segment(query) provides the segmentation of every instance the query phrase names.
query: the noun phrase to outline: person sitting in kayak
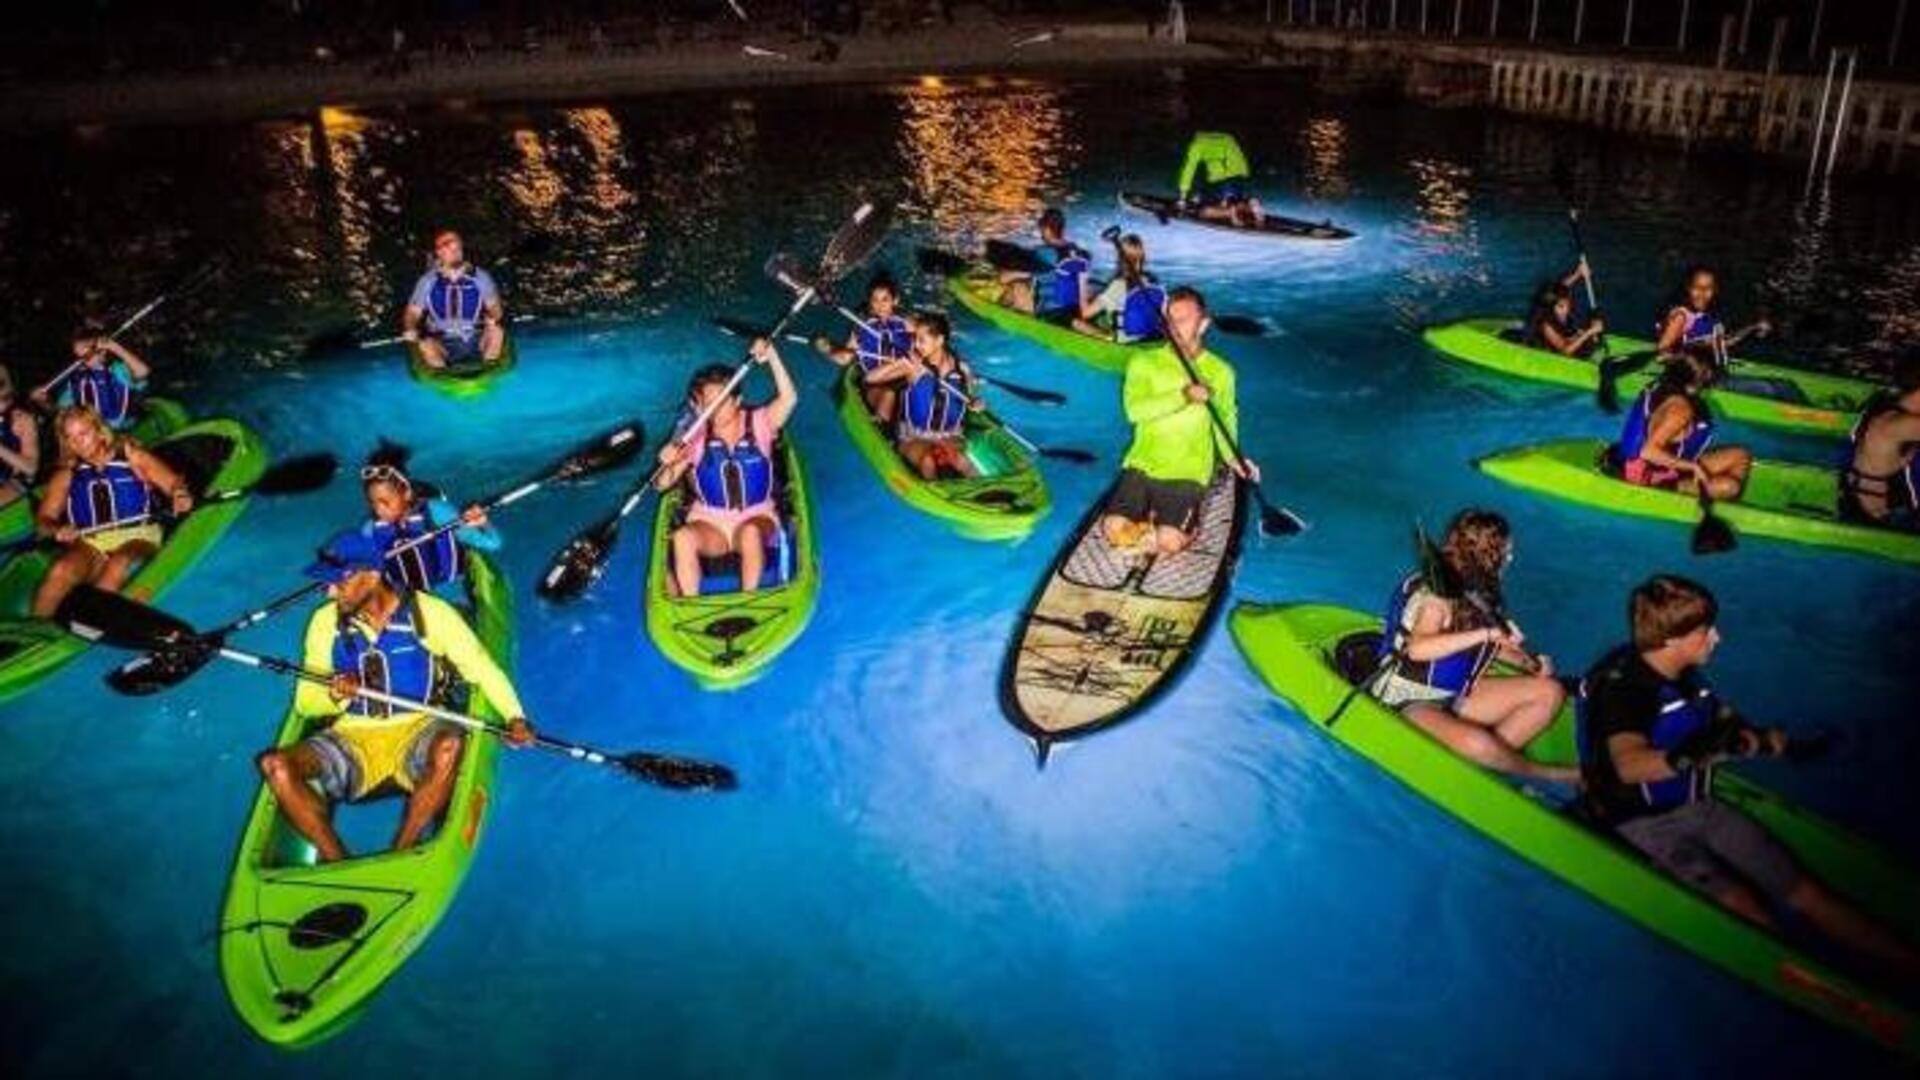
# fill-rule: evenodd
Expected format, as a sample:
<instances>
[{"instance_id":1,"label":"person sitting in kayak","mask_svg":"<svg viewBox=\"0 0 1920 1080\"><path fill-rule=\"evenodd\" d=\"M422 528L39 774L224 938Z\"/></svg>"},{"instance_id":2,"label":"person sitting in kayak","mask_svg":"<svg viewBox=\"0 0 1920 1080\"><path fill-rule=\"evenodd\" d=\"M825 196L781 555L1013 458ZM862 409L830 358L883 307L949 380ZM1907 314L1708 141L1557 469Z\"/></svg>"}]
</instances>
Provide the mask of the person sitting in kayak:
<instances>
[{"instance_id":1,"label":"person sitting in kayak","mask_svg":"<svg viewBox=\"0 0 1920 1080\"><path fill-rule=\"evenodd\" d=\"M65 548L47 572L33 599L32 612L37 617L51 616L70 591L82 584L117 592L140 565L158 551L163 539L160 515L183 516L193 508L194 497L186 481L162 459L111 429L97 413L81 405L62 409L54 422L59 444L59 461L50 473L38 509L37 530Z\"/></svg>"},{"instance_id":2,"label":"person sitting in kayak","mask_svg":"<svg viewBox=\"0 0 1920 1080\"><path fill-rule=\"evenodd\" d=\"M152 369L138 355L118 342L84 329L72 342L73 365L51 385L35 391L31 397L42 406L64 408L78 406L90 409L116 431L123 430L135 423L140 392L145 390Z\"/></svg>"},{"instance_id":3,"label":"person sitting in kayak","mask_svg":"<svg viewBox=\"0 0 1920 1080\"><path fill-rule=\"evenodd\" d=\"M1193 210L1205 219L1232 223L1244 228L1258 227L1265 216L1261 206L1250 190L1251 171L1246 156L1235 138L1227 133L1202 131L1194 135L1187 149L1177 186L1177 193L1182 206Z\"/></svg>"},{"instance_id":4,"label":"person sitting in kayak","mask_svg":"<svg viewBox=\"0 0 1920 1080\"><path fill-rule=\"evenodd\" d=\"M862 393L871 412L883 423L890 424L895 420L898 386L894 381L877 382L872 378L876 370L911 353L914 341L913 326L898 314L898 287L889 276L877 273L868 286L866 308L861 324L853 330L844 346L834 347L825 336L814 338L814 347L841 367L858 363L863 378Z\"/></svg>"},{"instance_id":5,"label":"person sitting in kayak","mask_svg":"<svg viewBox=\"0 0 1920 1080\"><path fill-rule=\"evenodd\" d=\"M949 347L950 325L945 315L924 311L915 317L913 350L909 357L893 360L875 370L873 379L900 385L901 411L897 436L899 453L926 480L938 479L941 475L974 476L978 472L966 453L964 425L968 410L981 408L972 371Z\"/></svg>"},{"instance_id":6,"label":"person sitting in kayak","mask_svg":"<svg viewBox=\"0 0 1920 1080\"><path fill-rule=\"evenodd\" d=\"M1243 479L1257 484L1261 473L1253 459L1237 459L1214 427L1209 405L1231 437L1238 438L1234 369L1204 346L1209 321L1205 301L1198 291L1182 286L1168 292L1165 344L1138 352L1129 360L1122 389L1125 414L1134 427L1133 438L1100 526L1109 544L1124 551L1148 545L1160 554L1175 554L1189 547L1197 530L1201 505L1218 466L1222 464ZM1200 378L1189 374L1187 363Z\"/></svg>"},{"instance_id":7,"label":"person sitting in kayak","mask_svg":"<svg viewBox=\"0 0 1920 1080\"><path fill-rule=\"evenodd\" d=\"M499 361L505 346L504 309L499 291L490 274L466 261L462 240L456 232L445 229L435 236L431 268L418 279L403 313L401 338L416 345L425 364L433 369Z\"/></svg>"},{"instance_id":8,"label":"person sitting in kayak","mask_svg":"<svg viewBox=\"0 0 1920 1080\"><path fill-rule=\"evenodd\" d=\"M0 507L8 506L27 495L40 470L40 429L35 413L19 406L17 391L11 373L4 365L0 365Z\"/></svg>"},{"instance_id":9,"label":"person sitting in kayak","mask_svg":"<svg viewBox=\"0 0 1920 1080\"><path fill-rule=\"evenodd\" d=\"M1656 575L1634 589L1629 605L1631 641L1605 654L1584 676L1577 701L1580 754L1585 781L1582 808L1589 822L1618 836L1667 874L1751 922L1770 929L1778 926L1777 913L1789 910L1837 944L1903 971L1910 978L1920 973L1920 954L1828 890L1797 863L1791 852L1755 821L1713 797L1713 769L1726 760L1781 756L1790 746L1783 731L1750 725L1719 697L1702 674L1721 640L1716 599L1703 585L1675 575Z\"/></svg>"},{"instance_id":10,"label":"person sitting in kayak","mask_svg":"<svg viewBox=\"0 0 1920 1080\"><path fill-rule=\"evenodd\" d=\"M738 392L723 393L734 372L721 364L696 371L688 387L687 407L696 414L719 401L710 419L683 439L669 442L661 451L657 488L663 492L686 477L690 491L685 520L672 534L673 580L679 596L698 596L701 590L702 559L738 555L741 592L755 592L764 573L767 545L781 536L776 470L777 441L799 398L796 388L776 348L766 339L757 339L749 350L753 362L768 366L777 389L774 399L763 406L745 407Z\"/></svg>"},{"instance_id":11,"label":"person sitting in kayak","mask_svg":"<svg viewBox=\"0 0 1920 1080\"><path fill-rule=\"evenodd\" d=\"M1523 635L1505 616L1500 582L1514 554L1510 525L1500 514L1469 508L1454 516L1439 547L1422 553L1426 567L1407 576L1396 589L1389 604L1380 650L1381 664L1367 691L1458 755L1508 775L1560 782L1578 782L1578 769L1535 763L1524 756L1524 748L1551 725L1566 696L1555 677L1550 657L1525 652ZM1497 659L1525 673L1483 678Z\"/></svg>"},{"instance_id":12,"label":"person sitting in kayak","mask_svg":"<svg viewBox=\"0 0 1920 1080\"><path fill-rule=\"evenodd\" d=\"M1589 313L1584 322L1578 320L1574 286L1591 275L1584 256L1575 268L1562 278L1544 285L1536 297L1527 321L1525 339L1527 345L1566 356L1584 358L1591 350L1593 343L1604 331L1604 322L1598 313Z\"/></svg>"},{"instance_id":13,"label":"person sitting in kayak","mask_svg":"<svg viewBox=\"0 0 1920 1080\"><path fill-rule=\"evenodd\" d=\"M1747 448L1735 446L1709 449L1715 430L1714 419L1702 395L1716 375L1709 361L1694 353L1684 352L1675 355L1658 381L1644 389L1628 411L1620 438L1609 450L1609 463L1623 480L1636 485L1672 488L1691 494L1704 487L1708 495L1717 500L1736 500L1744 489L1753 458Z\"/></svg>"},{"instance_id":14,"label":"person sitting in kayak","mask_svg":"<svg viewBox=\"0 0 1920 1080\"><path fill-rule=\"evenodd\" d=\"M1728 352L1750 335L1766 336L1771 330L1771 323L1763 317L1744 329L1730 335L1717 312L1716 304L1719 292L1717 273L1710 268L1696 267L1688 272L1682 302L1674 305L1657 328L1656 353L1664 360L1681 353L1691 353L1709 360L1717 374L1725 374Z\"/></svg>"},{"instance_id":15,"label":"person sitting in kayak","mask_svg":"<svg viewBox=\"0 0 1920 1080\"><path fill-rule=\"evenodd\" d=\"M1086 292L1086 279L1091 263L1091 254L1065 238L1066 222L1064 212L1050 206L1044 210L1037 221L1041 244L1034 254L1048 269L1034 274L1008 272L1001 275L1003 287L1000 303L1060 326L1072 326L1080 315Z\"/></svg>"},{"instance_id":16,"label":"person sitting in kayak","mask_svg":"<svg viewBox=\"0 0 1920 1080\"><path fill-rule=\"evenodd\" d=\"M1117 263L1115 275L1096 296L1083 301L1075 327L1085 333L1097 336L1109 336L1117 342L1131 343L1155 340L1162 336L1166 292L1147 271L1144 244L1139 235L1129 234L1114 239Z\"/></svg>"},{"instance_id":17,"label":"person sitting in kayak","mask_svg":"<svg viewBox=\"0 0 1920 1080\"><path fill-rule=\"evenodd\" d=\"M361 469L361 481L370 516L360 529L386 554L385 572L396 587L419 591L440 591L464 578L466 549L495 552L502 546L498 532L490 526L486 512L476 505L459 512L433 486L410 479L406 466L411 454L406 448L383 440ZM413 542L457 521L461 527L417 543Z\"/></svg>"},{"instance_id":18,"label":"person sitting in kayak","mask_svg":"<svg viewBox=\"0 0 1920 1080\"><path fill-rule=\"evenodd\" d=\"M1851 432L1848 452L1841 473L1838 513L1843 520L1920 531L1920 355L1914 355L1901 366L1893 389L1877 393L1867 404Z\"/></svg>"},{"instance_id":19,"label":"person sitting in kayak","mask_svg":"<svg viewBox=\"0 0 1920 1080\"><path fill-rule=\"evenodd\" d=\"M444 705L451 675L477 690L507 723L506 738L511 745L526 745L534 738L513 684L453 605L438 597L397 587L384 575L384 550L360 529L332 536L306 574L327 584L328 599L310 618L304 638L303 667L330 676L330 683L300 682L293 708L321 728L290 747L265 750L255 762L288 825L313 845L321 862L342 860L349 855L332 823L333 805L364 801L395 790L406 795L405 810L391 845L393 850L411 849L440 817L451 797L467 738L460 728L426 715L354 696L362 688L429 704Z\"/></svg>"}]
</instances>

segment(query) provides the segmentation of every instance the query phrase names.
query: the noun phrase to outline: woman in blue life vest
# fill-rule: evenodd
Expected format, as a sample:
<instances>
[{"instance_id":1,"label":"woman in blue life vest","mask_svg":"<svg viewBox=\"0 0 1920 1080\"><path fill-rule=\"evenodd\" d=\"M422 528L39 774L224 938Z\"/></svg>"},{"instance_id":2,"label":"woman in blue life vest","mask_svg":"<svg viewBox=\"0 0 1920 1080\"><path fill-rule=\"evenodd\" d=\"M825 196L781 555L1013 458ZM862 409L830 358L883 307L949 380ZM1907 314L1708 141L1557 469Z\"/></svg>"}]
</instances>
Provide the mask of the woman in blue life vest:
<instances>
[{"instance_id":1,"label":"woman in blue life vest","mask_svg":"<svg viewBox=\"0 0 1920 1080\"><path fill-rule=\"evenodd\" d=\"M1001 274L1003 288L1000 303L1057 325L1071 326L1079 316L1086 298L1086 279L1091 266L1089 253L1066 238L1066 220L1063 211L1049 206L1038 218L1038 227L1041 243L1033 252L1047 268L1037 273L1005 272Z\"/></svg>"},{"instance_id":2,"label":"woman in blue life vest","mask_svg":"<svg viewBox=\"0 0 1920 1080\"><path fill-rule=\"evenodd\" d=\"M746 406L737 392L726 389L734 371L720 364L701 369L690 381L686 406L695 416L713 406L709 420L662 447L656 487L663 491L684 480L689 487L685 520L672 534L673 581L678 595L693 596L701 593L701 559L739 556L741 592L755 592L764 573L768 545L778 538L782 526L778 506L777 441L798 400L797 390L777 350L764 338L752 343L751 359L769 369L776 388L775 398L762 406Z\"/></svg>"},{"instance_id":3,"label":"woman in blue life vest","mask_svg":"<svg viewBox=\"0 0 1920 1080\"><path fill-rule=\"evenodd\" d=\"M902 458L924 478L930 480L943 476L975 476L979 472L966 453L965 422L968 411L981 407L971 370L950 350L950 324L945 316L934 312L921 312L914 319L914 346L911 354L875 371L875 378L891 380L901 387L897 446Z\"/></svg>"},{"instance_id":4,"label":"woman in blue life vest","mask_svg":"<svg viewBox=\"0 0 1920 1080\"><path fill-rule=\"evenodd\" d=\"M418 279L402 315L401 339L416 345L426 365L438 369L452 364L489 363L499 360L505 347L504 310L499 290L488 272L466 261L461 237L449 229L435 234L431 268Z\"/></svg>"},{"instance_id":5,"label":"woman in blue life vest","mask_svg":"<svg viewBox=\"0 0 1920 1080\"><path fill-rule=\"evenodd\" d=\"M71 366L52 383L34 393L33 398L42 405L62 408L78 406L90 409L114 430L124 430L136 421L139 398L151 374L151 367L134 352L112 339L98 336L89 327L76 336L71 345L73 358Z\"/></svg>"},{"instance_id":6,"label":"woman in blue life vest","mask_svg":"<svg viewBox=\"0 0 1920 1080\"><path fill-rule=\"evenodd\" d=\"M1612 447L1609 455L1621 478L1635 485L1671 488L1690 494L1704 487L1712 499L1736 500L1743 491L1752 463L1751 451L1739 446L1709 448L1715 432L1714 418L1701 395L1715 377L1709 361L1691 352L1682 352L1671 358L1661 378L1642 392L1628 411L1619 441Z\"/></svg>"},{"instance_id":7,"label":"woman in blue life vest","mask_svg":"<svg viewBox=\"0 0 1920 1080\"><path fill-rule=\"evenodd\" d=\"M1587 261L1583 259L1563 278L1544 284L1536 296L1525 326L1525 344L1565 356L1585 358L1591 350L1593 343L1605 331L1604 322L1596 312L1587 312L1584 322L1580 319L1574 286L1591 276Z\"/></svg>"},{"instance_id":8,"label":"woman in blue life vest","mask_svg":"<svg viewBox=\"0 0 1920 1080\"><path fill-rule=\"evenodd\" d=\"M162 516L182 517L193 508L194 499L186 481L160 458L115 432L93 411L79 406L62 409L55 422L60 448L58 462L49 476L38 509L37 530L64 547L36 592L31 610L35 617L49 617L72 589L87 583L107 591L118 591L139 566L157 551L163 539Z\"/></svg>"},{"instance_id":9,"label":"woman in blue life vest","mask_svg":"<svg viewBox=\"0 0 1920 1080\"><path fill-rule=\"evenodd\" d=\"M909 355L913 347L913 330L908 320L898 313L898 287L885 273L875 275L868 287L866 308L861 324L853 329L844 345L836 347L823 335L812 341L816 349L840 366L857 365L861 373L863 396L872 414L883 424L891 424L896 418L898 384L892 380L874 380L874 373L889 363Z\"/></svg>"},{"instance_id":10,"label":"woman in blue life vest","mask_svg":"<svg viewBox=\"0 0 1920 1080\"><path fill-rule=\"evenodd\" d=\"M0 366L0 507L5 507L26 496L40 469L40 428L34 412L19 406L17 391L10 372L5 366Z\"/></svg>"},{"instance_id":11,"label":"woman in blue life vest","mask_svg":"<svg viewBox=\"0 0 1920 1080\"><path fill-rule=\"evenodd\" d=\"M1127 234L1114 240L1117 263L1115 275L1096 296L1083 302L1075 327L1084 333L1109 337L1121 344L1158 340L1164 336L1164 313L1167 292L1147 271L1144 244L1139 235Z\"/></svg>"},{"instance_id":12,"label":"woman in blue life vest","mask_svg":"<svg viewBox=\"0 0 1920 1080\"><path fill-rule=\"evenodd\" d=\"M1852 431L1841 472L1838 512L1843 519L1886 527L1920 531L1920 353L1908 358L1897 374L1894 387L1875 395L1866 405Z\"/></svg>"},{"instance_id":13,"label":"woman in blue life vest","mask_svg":"<svg viewBox=\"0 0 1920 1080\"><path fill-rule=\"evenodd\" d=\"M1549 657L1523 651L1524 636L1505 616L1500 581L1514 554L1509 524L1499 514L1470 508L1456 515L1437 550L1423 553L1424 568L1407 576L1390 597L1381 647L1381 664L1367 690L1457 754L1486 767L1516 776L1564 782L1577 781L1578 769L1534 763L1523 754L1526 745L1550 726L1566 697ZM1489 668L1498 659L1522 673L1487 678Z\"/></svg>"},{"instance_id":14,"label":"woman in blue life vest","mask_svg":"<svg viewBox=\"0 0 1920 1080\"><path fill-rule=\"evenodd\" d=\"M496 552L502 544L483 509L473 505L460 512L432 486L411 479L407 466L411 454L406 448L383 440L361 469L361 481L370 516L360 528L386 556L384 571L394 585L417 591L440 591L463 580L465 565L464 549Z\"/></svg>"}]
</instances>

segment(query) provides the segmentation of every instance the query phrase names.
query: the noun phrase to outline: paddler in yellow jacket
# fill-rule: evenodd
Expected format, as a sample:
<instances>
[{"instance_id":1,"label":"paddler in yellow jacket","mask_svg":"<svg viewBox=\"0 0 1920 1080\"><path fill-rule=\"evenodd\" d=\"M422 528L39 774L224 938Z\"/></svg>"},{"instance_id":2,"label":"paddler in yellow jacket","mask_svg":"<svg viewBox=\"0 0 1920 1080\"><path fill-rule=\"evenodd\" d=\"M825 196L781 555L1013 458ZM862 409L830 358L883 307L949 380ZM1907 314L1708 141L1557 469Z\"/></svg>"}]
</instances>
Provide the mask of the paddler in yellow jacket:
<instances>
[{"instance_id":1,"label":"paddler in yellow jacket","mask_svg":"<svg viewBox=\"0 0 1920 1080\"><path fill-rule=\"evenodd\" d=\"M1233 223L1246 228L1258 227L1265 214L1250 188L1251 170L1246 156L1234 137L1227 133L1204 131L1195 134L1188 147L1178 181L1178 194L1182 205L1206 219Z\"/></svg>"}]
</instances>

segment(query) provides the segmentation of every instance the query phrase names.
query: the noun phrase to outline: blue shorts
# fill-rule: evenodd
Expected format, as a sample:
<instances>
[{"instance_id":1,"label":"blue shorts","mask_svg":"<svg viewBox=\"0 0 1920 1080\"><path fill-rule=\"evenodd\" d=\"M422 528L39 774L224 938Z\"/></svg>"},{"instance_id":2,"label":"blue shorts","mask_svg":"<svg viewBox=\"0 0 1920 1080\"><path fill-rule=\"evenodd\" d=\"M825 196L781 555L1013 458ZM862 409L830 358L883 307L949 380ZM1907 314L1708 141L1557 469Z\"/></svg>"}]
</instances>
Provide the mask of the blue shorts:
<instances>
[{"instance_id":1,"label":"blue shorts","mask_svg":"<svg viewBox=\"0 0 1920 1080\"><path fill-rule=\"evenodd\" d=\"M1202 181L1197 184L1194 191L1195 201L1202 205L1217 205L1248 201L1251 197L1246 178L1234 178L1216 182Z\"/></svg>"}]
</instances>

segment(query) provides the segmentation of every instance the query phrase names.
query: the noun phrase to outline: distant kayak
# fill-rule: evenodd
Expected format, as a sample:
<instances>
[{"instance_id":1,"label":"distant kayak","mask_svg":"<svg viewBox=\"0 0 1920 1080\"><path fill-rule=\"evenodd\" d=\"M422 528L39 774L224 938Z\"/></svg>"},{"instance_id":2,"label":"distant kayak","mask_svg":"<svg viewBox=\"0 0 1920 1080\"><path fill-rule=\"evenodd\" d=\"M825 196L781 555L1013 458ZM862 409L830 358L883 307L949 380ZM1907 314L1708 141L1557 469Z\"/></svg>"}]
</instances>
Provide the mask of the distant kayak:
<instances>
[{"instance_id":1,"label":"distant kayak","mask_svg":"<svg viewBox=\"0 0 1920 1080\"><path fill-rule=\"evenodd\" d=\"M1246 497L1237 480L1224 470L1216 476L1201 505L1199 534L1188 549L1172 557L1117 551L1106 540L1100 526L1108 497L1103 495L1088 512L1029 603L1012 638L1002 671L1000 700L1007 718L1031 740L1042 765L1054 744L1110 727L1132 716L1172 686L1205 639L1230 586L1247 517Z\"/></svg>"},{"instance_id":2,"label":"distant kayak","mask_svg":"<svg viewBox=\"0 0 1920 1080\"><path fill-rule=\"evenodd\" d=\"M1722 418L1795 433L1844 437L1877 386L1867 380L1735 358L1731 373L1705 394L1708 400ZM1429 345L1452 358L1515 377L1594 392L1600 386L1600 372L1595 360L1569 357L1522 343L1519 324L1510 319L1476 318L1429 328L1422 335ZM1618 360L1637 355L1645 361L1636 372L1620 376L1618 384L1623 401L1637 394L1658 376L1661 365L1651 359L1655 343L1609 332L1610 355Z\"/></svg>"},{"instance_id":3,"label":"distant kayak","mask_svg":"<svg viewBox=\"0 0 1920 1080\"><path fill-rule=\"evenodd\" d=\"M408 343L409 371L414 379L452 397L461 398L478 396L491 390L517 364L517 348L514 337L508 334L499 358L491 362L478 360L462 364L453 364L437 369L427 364L417 344Z\"/></svg>"},{"instance_id":4,"label":"distant kayak","mask_svg":"<svg viewBox=\"0 0 1920 1080\"><path fill-rule=\"evenodd\" d=\"M1842 972L1825 959L1741 919L1656 870L1636 853L1506 780L1454 754L1397 714L1363 693L1348 699L1354 683L1372 664L1382 632L1378 616L1330 605L1237 605L1229 621L1231 634L1253 670L1272 692L1289 702L1318 730L1365 758L1464 824L1682 948L1769 993L1909 1057L1920 1056L1920 1018L1911 1005ZM1763 825L1810 871L1910 936L1920 931L1920 875L1892 854L1723 767L1711 772L1713 796ZM1577 760L1574 714L1569 705L1526 750L1533 760L1568 765ZM1508 925L1505 932L1526 936L1527 930Z\"/></svg>"},{"instance_id":5,"label":"distant kayak","mask_svg":"<svg viewBox=\"0 0 1920 1080\"><path fill-rule=\"evenodd\" d=\"M1836 509L1838 482L1834 468L1760 459L1754 462L1742 500L1714 502L1715 513L1742 535L1759 536L1836 549L1910 563L1920 563L1920 534L1838 520ZM1505 482L1542 494L1609 511L1691 525L1701 517L1695 498L1672 490L1630 484L1603 471L1599 461L1608 444L1598 439L1571 439L1510 449L1478 459L1475 464L1482 471Z\"/></svg>"},{"instance_id":6,"label":"distant kayak","mask_svg":"<svg viewBox=\"0 0 1920 1080\"><path fill-rule=\"evenodd\" d=\"M1084 362L1103 371L1122 374L1132 356L1156 347L1160 343L1122 344L1109 338L1082 333L1070 327L1058 325L1002 305L990 297L997 285L991 276L969 275L947 277L948 292L964 307L974 314L1003 329L1030 339L1050 350Z\"/></svg>"},{"instance_id":7,"label":"distant kayak","mask_svg":"<svg viewBox=\"0 0 1920 1080\"><path fill-rule=\"evenodd\" d=\"M1123 208L1155 218L1162 225L1177 223L1248 238L1332 242L1354 239L1356 234L1327 220L1316 222L1266 213L1257 226L1243 226L1232 222L1206 218L1196 210L1181 207L1178 199L1167 196L1124 191L1118 198Z\"/></svg>"}]
</instances>

